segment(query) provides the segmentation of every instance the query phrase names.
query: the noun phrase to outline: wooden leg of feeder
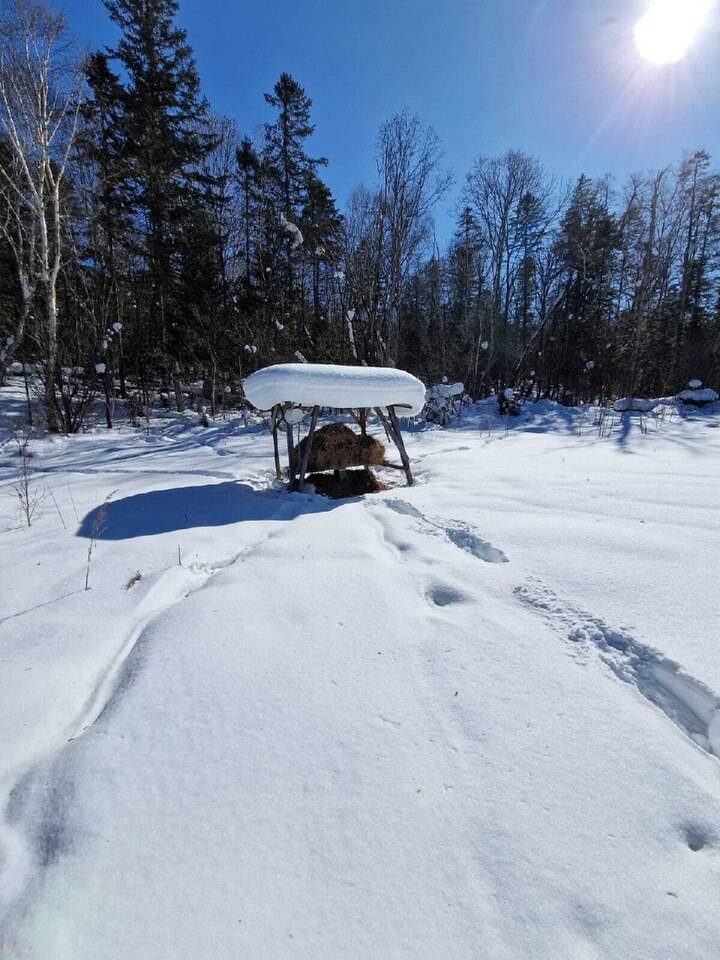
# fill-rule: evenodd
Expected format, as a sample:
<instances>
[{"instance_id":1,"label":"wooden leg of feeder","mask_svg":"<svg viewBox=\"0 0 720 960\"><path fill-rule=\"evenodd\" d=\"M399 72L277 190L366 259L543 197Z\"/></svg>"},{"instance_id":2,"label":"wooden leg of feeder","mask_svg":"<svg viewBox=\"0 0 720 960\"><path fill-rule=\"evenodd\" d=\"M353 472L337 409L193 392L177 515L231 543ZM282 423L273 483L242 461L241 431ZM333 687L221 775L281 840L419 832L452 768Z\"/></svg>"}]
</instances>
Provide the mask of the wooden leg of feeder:
<instances>
[{"instance_id":1,"label":"wooden leg of feeder","mask_svg":"<svg viewBox=\"0 0 720 960\"><path fill-rule=\"evenodd\" d=\"M402 437L399 423L393 406L389 406L388 411L391 424L393 429L395 442L401 457L401 460L406 474L408 485L411 486L414 484L409 458L406 451Z\"/></svg>"},{"instance_id":2,"label":"wooden leg of feeder","mask_svg":"<svg viewBox=\"0 0 720 960\"><path fill-rule=\"evenodd\" d=\"M288 472L290 483L290 488L292 491L295 487L294 449L294 442L292 430L292 426L290 424L286 424L286 431L288 455Z\"/></svg>"},{"instance_id":3,"label":"wooden leg of feeder","mask_svg":"<svg viewBox=\"0 0 720 960\"><path fill-rule=\"evenodd\" d=\"M375 408L376 413L382 424L385 430L387 438L394 441L392 429L389 423L387 418L381 408Z\"/></svg>"},{"instance_id":4,"label":"wooden leg of feeder","mask_svg":"<svg viewBox=\"0 0 720 960\"><path fill-rule=\"evenodd\" d=\"M272 415L272 433L276 474L277 479L281 480L281 473L279 453L278 434L277 422L278 418L278 408L273 406Z\"/></svg>"},{"instance_id":5,"label":"wooden leg of feeder","mask_svg":"<svg viewBox=\"0 0 720 960\"><path fill-rule=\"evenodd\" d=\"M399 425L395 416L395 425L389 421L381 408L375 408L377 414L383 425L389 439L395 443L402 460L402 466L398 469L403 469L406 475L408 485L413 485L414 481L412 475L409 461L400 432ZM394 410L388 408L389 413L392 410L391 417L394 417ZM383 465L394 467L391 463Z\"/></svg>"},{"instance_id":6,"label":"wooden leg of feeder","mask_svg":"<svg viewBox=\"0 0 720 960\"><path fill-rule=\"evenodd\" d=\"M305 477L309 461L313 439L319 413L319 406L314 406L312 412L311 421L308 434L305 442L298 480L298 489L303 492L305 488Z\"/></svg>"}]
</instances>

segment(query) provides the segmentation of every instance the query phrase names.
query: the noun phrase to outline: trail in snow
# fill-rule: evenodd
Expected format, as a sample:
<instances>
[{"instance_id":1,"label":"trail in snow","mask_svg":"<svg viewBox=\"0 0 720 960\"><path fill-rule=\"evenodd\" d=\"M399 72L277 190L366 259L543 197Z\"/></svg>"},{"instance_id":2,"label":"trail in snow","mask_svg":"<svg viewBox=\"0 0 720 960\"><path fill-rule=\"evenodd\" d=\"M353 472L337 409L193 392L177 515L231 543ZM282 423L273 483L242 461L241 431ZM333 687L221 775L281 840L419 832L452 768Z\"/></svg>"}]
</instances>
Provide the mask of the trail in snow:
<instances>
[{"instance_id":1,"label":"trail in snow","mask_svg":"<svg viewBox=\"0 0 720 960\"><path fill-rule=\"evenodd\" d=\"M510 561L503 551L479 536L471 525L460 521L448 520L428 516L409 503L399 499L385 499L380 502L384 508L414 519L418 528L424 533L431 536L439 536L453 544L460 549L488 563L506 563Z\"/></svg>"},{"instance_id":2,"label":"trail in snow","mask_svg":"<svg viewBox=\"0 0 720 960\"><path fill-rule=\"evenodd\" d=\"M108 710L121 691L129 685L130 673L127 669L135 651L141 646L145 632L152 622L185 597L192 586L198 589L197 574L178 566L157 575L139 605L136 618L119 650L100 675L80 711L45 749L26 769L13 771L0 786L0 794L8 797L7 805L0 823L0 901L7 905L6 917L0 917L3 921L22 911L24 895L36 864L47 867L61 852L62 824L69 801L62 771L62 755L67 745L80 737ZM26 810L31 806L42 806L42 815L30 818L38 827L34 834L25 833Z\"/></svg>"},{"instance_id":3,"label":"trail in snow","mask_svg":"<svg viewBox=\"0 0 720 960\"><path fill-rule=\"evenodd\" d=\"M564 632L568 640L586 650L597 650L601 659L620 680L633 686L647 699L660 709L696 744L711 754L720 757L720 696L700 681L686 673L680 665L653 648L638 641L629 632L609 626L605 621L563 601L539 579L531 578L526 584L515 588L514 593L518 599L540 612L556 628Z\"/></svg>"},{"instance_id":4,"label":"trail in snow","mask_svg":"<svg viewBox=\"0 0 720 960\"><path fill-rule=\"evenodd\" d=\"M30 880L36 867L45 868L54 862L64 850L64 824L73 794L72 777L63 757L67 745L79 739L102 718L109 714L136 677L141 665L141 652L147 634L153 624L183 600L205 587L213 576L244 558L272 537L272 532L232 555L216 561L196 561L185 567L178 565L149 578L150 585L137 608L137 615L125 641L100 675L81 709L64 730L28 768L14 771L0 783L0 795L8 798L5 810L0 820L0 903L8 907L0 915L3 924L22 914L26 898L32 895ZM33 826L30 832L25 829L28 819ZM31 807L34 815L26 816Z\"/></svg>"}]
</instances>

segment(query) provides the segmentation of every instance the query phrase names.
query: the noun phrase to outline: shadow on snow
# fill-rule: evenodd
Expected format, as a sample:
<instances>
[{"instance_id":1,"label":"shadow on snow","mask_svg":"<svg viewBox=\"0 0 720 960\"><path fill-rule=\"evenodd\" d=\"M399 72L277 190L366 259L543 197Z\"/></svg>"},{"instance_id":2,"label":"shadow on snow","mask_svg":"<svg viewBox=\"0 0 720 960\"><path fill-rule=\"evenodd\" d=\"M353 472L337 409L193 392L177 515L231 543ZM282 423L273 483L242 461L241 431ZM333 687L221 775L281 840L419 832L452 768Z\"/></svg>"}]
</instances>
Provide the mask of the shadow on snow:
<instances>
[{"instance_id":1,"label":"shadow on snow","mask_svg":"<svg viewBox=\"0 0 720 960\"><path fill-rule=\"evenodd\" d=\"M155 535L194 528L222 526L243 522L278 520L291 520L302 514L326 512L348 501L330 501L322 497L272 490L260 491L240 482L224 482L148 491L99 505L83 517L76 536L101 540L122 540Z\"/></svg>"}]
</instances>

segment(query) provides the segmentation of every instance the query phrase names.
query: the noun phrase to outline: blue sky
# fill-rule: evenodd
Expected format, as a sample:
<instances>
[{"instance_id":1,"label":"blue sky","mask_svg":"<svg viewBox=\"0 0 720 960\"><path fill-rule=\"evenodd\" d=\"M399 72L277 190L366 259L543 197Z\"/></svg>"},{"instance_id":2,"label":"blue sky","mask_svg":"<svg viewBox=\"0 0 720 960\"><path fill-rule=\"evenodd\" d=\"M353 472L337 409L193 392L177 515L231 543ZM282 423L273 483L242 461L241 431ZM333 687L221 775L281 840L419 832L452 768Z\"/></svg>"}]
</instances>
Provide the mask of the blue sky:
<instances>
[{"instance_id":1,"label":"blue sky","mask_svg":"<svg viewBox=\"0 0 720 960\"><path fill-rule=\"evenodd\" d=\"M455 188L437 214L439 238L448 237L462 181L474 158L518 147L538 157L557 178L610 173L621 179L629 173L664 166L702 145L720 158L720 30L716 16L686 60L668 68L643 63L633 44L632 25L645 8L648 0L388 0L181 0L179 23L188 30L206 95L216 111L236 118L240 132L254 132L269 115L262 96L283 70L291 72L312 96L316 126L313 150L330 158L325 175L341 206L357 183L373 181L375 136L381 120L406 107L433 124L443 142L446 165L455 175ZM113 41L113 32L101 0L55 0L77 37L91 49Z\"/></svg>"}]
</instances>

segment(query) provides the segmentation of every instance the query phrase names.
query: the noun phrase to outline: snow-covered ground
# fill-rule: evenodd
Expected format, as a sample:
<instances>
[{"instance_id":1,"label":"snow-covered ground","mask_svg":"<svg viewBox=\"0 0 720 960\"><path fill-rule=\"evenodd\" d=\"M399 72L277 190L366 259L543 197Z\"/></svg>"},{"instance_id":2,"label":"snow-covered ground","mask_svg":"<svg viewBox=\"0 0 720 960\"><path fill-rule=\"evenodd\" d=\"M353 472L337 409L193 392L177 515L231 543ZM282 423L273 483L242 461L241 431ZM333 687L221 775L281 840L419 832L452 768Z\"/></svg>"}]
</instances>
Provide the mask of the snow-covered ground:
<instances>
[{"instance_id":1,"label":"snow-covered ground","mask_svg":"<svg viewBox=\"0 0 720 960\"><path fill-rule=\"evenodd\" d=\"M585 960L716 960L720 952L720 510L720 415L709 412L660 419L618 415L598 429L591 414L545 403L506 423L486 404L475 406L458 426L405 434L418 485L340 503L276 488L268 430L235 418L203 430L189 418L156 419L150 427L33 441L32 483L45 493L32 528L20 527L14 485L20 462L12 442L0 449L0 951L3 960L396 960ZM12 387L0 395L0 421L23 407Z\"/></svg>"}]
</instances>

